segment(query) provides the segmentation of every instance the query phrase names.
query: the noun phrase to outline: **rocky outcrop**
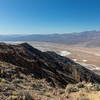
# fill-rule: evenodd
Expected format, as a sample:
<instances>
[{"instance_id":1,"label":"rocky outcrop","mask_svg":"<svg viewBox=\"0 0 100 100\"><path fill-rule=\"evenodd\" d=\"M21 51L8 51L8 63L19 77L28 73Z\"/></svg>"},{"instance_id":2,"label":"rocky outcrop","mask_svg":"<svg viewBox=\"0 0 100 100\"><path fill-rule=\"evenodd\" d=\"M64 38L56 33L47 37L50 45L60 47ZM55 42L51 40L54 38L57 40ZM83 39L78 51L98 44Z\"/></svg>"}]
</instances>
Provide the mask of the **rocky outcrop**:
<instances>
[{"instance_id":1,"label":"rocky outcrop","mask_svg":"<svg viewBox=\"0 0 100 100\"><path fill-rule=\"evenodd\" d=\"M23 73L27 75L30 74L34 74L35 78L40 78L38 79L45 78L47 82L48 82L53 86L65 87L68 83L75 83L83 81L96 83L100 83L100 76L87 69L80 65L74 62L70 59L65 57L63 57L59 55L54 52L42 52L34 48L33 47L26 43L21 44L17 45L9 45L2 43L0 45L0 61L6 62L17 66L20 68L23 68L22 74Z\"/></svg>"}]
</instances>

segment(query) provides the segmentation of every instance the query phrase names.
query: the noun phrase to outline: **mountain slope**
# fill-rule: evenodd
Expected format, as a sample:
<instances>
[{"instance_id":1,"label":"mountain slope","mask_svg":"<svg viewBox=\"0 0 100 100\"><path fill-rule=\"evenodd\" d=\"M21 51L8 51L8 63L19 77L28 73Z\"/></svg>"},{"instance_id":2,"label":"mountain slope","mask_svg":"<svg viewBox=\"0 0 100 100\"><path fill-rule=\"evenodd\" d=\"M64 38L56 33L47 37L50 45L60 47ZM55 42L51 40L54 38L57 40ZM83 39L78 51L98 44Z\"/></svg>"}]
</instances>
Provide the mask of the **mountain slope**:
<instances>
[{"instance_id":1,"label":"mountain slope","mask_svg":"<svg viewBox=\"0 0 100 100\"><path fill-rule=\"evenodd\" d=\"M63 34L56 34L42 35L29 35L15 36L17 35L11 36L0 36L0 41L31 41L46 42L59 43L63 44L72 45L78 45L90 47L97 47L99 46L100 48L100 41L99 43L100 39L100 31L86 31L84 32L77 33Z\"/></svg>"},{"instance_id":2,"label":"mountain slope","mask_svg":"<svg viewBox=\"0 0 100 100\"><path fill-rule=\"evenodd\" d=\"M28 44L26 43L21 44L17 45L9 45L2 43L0 45L0 61L5 62L12 64L16 66L20 66L18 67L23 69L20 71L26 75L34 74L34 77L37 78L41 79L45 78L47 82L49 82L52 86L57 87L64 87L69 83L75 83L83 81L96 83L100 83L100 76L87 69L80 65L74 62L68 58L63 57L53 52L42 52L34 48ZM4 77L8 77L8 74L7 76Z\"/></svg>"}]
</instances>

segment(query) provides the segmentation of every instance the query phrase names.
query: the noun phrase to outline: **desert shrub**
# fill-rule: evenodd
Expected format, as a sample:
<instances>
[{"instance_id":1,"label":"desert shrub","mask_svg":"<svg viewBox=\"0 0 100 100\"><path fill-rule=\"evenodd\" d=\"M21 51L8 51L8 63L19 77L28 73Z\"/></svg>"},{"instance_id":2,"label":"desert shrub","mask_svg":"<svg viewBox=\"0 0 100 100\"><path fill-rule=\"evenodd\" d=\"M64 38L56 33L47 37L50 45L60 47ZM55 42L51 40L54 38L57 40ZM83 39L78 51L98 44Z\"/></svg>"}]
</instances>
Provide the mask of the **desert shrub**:
<instances>
[{"instance_id":1,"label":"desert shrub","mask_svg":"<svg viewBox=\"0 0 100 100\"><path fill-rule=\"evenodd\" d=\"M42 89L43 87L43 83L42 85L39 81L38 83L32 83L32 87L35 89Z\"/></svg>"},{"instance_id":2,"label":"desert shrub","mask_svg":"<svg viewBox=\"0 0 100 100\"><path fill-rule=\"evenodd\" d=\"M3 78L1 78L0 81L2 83L6 83L7 81Z\"/></svg>"},{"instance_id":3,"label":"desert shrub","mask_svg":"<svg viewBox=\"0 0 100 100\"><path fill-rule=\"evenodd\" d=\"M41 95L44 95L45 92L43 91L39 91L40 96Z\"/></svg>"},{"instance_id":4,"label":"desert shrub","mask_svg":"<svg viewBox=\"0 0 100 100\"><path fill-rule=\"evenodd\" d=\"M80 81L77 85L78 88L84 88L85 87L84 84L83 85Z\"/></svg>"},{"instance_id":5,"label":"desert shrub","mask_svg":"<svg viewBox=\"0 0 100 100\"><path fill-rule=\"evenodd\" d=\"M13 80L14 85L15 84L19 84L24 82L23 81L19 79L17 79Z\"/></svg>"},{"instance_id":6,"label":"desert shrub","mask_svg":"<svg viewBox=\"0 0 100 100\"><path fill-rule=\"evenodd\" d=\"M16 91L12 91L12 95L17 96L18 94L18 92Z\"/></svg>"},{"instance_id":7,"label":"desert shrub","mask_svg":"<svg viewBox=\"0 0 100 100\"><path fill-rule=\"evenodd\" d=\"M84 97L80 100L91 100L89 98L85 97Z\"/></svg>"},{"instance_id":8,"label":"desert shrub","mask_svg":"<svg viewBox=\"0 0 100 100\"><path fill-rule=\"evenodd\" d=\"M100 91L100 84L94 84L94 88L96 91Z\"/></svg>"},{"instance_id":9,"label":"desert shrub","mask_svg":"<svg viewBox=\"0 0 100 100\"><path fill-rule=\"evenodd\" d=\"M16 96L11 96L11 99L9 100L18 100L18 97Z\"/></svg>"},{"instance_id":10,"label":"desert shrub","mask_svg":"<svg viewBox=\"0 0 100 100\"><path fill-rule=\"evenodd\" d=\"M15 100L33 100L35 99L31 96L29 92L25 91L23 92L21 92L18 94L18 98Z\"/></svg>"},{"instance_id":11,"label":"desert shrub","mask_svg":"<svg viewBox=\"0 0 100 100\"><path fill-rule=\"evenodd\" d=\"M45 95L48 97L51 97L50 94Z\"/></svg>"},{"instance_id":12,"label":"desert shrub","mask_svg":"<svg viewBox=\"0 0 100 100\"><path fill-rule=\"evenodd\" d=\"M77 92L79 90L75 87L72 86L66 89L68 90L65 90L69 93L73 92Z\"/></svg>"},{"instance_id":13,"label":"desert shrub","mask_svg":"<svg viewBox=\"0 0 100 100\"><path fill-rule=\"evenodd\" d=\"M64 89L60 89L59 92L59 94L64 94L65 92L65 90Z\"/></svg>"},{"instance_id":14,"label":"desert shrub","mask_svg":"<svg viewBox=\"0 0 100 100\"><path fill-rule=\"evenodd\" d=\"M51 87L47 89L49 90L47 91L53 91L55 89Z\"/></svg>"},{"instance_id":15,"label":"desert shrub","mask_svg":"<svg viewBox=\"0 0 100 100\"><path fill-rule=\"evenodd\" d=\"M24 93L25 99L26 100L34 100L33 97L28 93L30 92L26 92Z\"/></svg>"},{"instance_id":16,"label":"desert shrub","mask_svg":"<svg viewBox=\"0 0 100 100\"><path fill-rule=\"evenodd\" d=\"M32 85L33 88L39 88L34 82Z\"/></svg>"},{"instance_id":17,"label":"desert shrub","mask_svg":"<svg viewBox=\"0 0 100 100\"><path fill-rule=\"evenodd\" d=\"M84 88L87 93L91 91L92 89L90 87L86 86Z\"/></svg>"}]
</instances>

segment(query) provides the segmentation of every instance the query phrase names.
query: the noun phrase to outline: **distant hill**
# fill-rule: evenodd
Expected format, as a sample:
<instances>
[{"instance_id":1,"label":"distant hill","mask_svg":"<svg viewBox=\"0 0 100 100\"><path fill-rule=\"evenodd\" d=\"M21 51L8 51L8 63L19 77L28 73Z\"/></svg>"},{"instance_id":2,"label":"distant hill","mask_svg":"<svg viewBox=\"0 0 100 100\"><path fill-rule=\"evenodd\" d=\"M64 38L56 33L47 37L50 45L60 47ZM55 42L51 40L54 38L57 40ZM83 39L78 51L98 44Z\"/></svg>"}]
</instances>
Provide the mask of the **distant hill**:
<instances>
[{"instance_id":1,"label":"distant hill","mask_svg":"<svg viewBox=\"0 0 100 100\"><path fill-rule=\"evenodd\" d=\"M42 35L27 35L23 36L25 35L19 36L0 36L0 41L31 41L46 42L59 43L63 44L72 45L78 45L90 47L97 47L99 46L100 48L100 31L87 31L78 33L62 34L56 34Z\"/></svg>"}]
</instances>

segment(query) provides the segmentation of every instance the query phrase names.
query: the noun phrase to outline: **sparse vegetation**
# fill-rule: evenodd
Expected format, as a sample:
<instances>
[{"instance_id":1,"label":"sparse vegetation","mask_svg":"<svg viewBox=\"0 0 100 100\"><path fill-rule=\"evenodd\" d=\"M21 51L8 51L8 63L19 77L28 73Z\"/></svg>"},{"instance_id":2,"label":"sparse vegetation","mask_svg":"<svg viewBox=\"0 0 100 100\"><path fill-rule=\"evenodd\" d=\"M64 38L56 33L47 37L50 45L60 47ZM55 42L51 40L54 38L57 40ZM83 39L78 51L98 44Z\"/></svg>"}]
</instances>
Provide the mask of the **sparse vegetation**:
<instances>
[{"instance_id":1,"label":"sparse vegetation","mask_svg":"<svg viewBox=\"0 0 100 100\"><path fill-rule=\"evenodd\" d=\"M76 87L72 86L66 89L68 90L65 90L69 93L73 92L77 92L78 90Z\"/></svg>"},{"instance_id":2,"label":"sparse vegetation","mask_svg":"<svg viewBox=\"0 0 100 100\"><path fill-rule=\"evenodd\" d=\"M34 100L34 98L28 93L30 92L24 92L23 95L25 99L26 100Z\"/></svg>"},{"instance_id":3,"label":"sparse vegetation","mask_svg":"<svg viewBox=\"0 0 100 100\"><path fill-rule=\"evenodd\" d=\"M34 100L34 99L30 94L29 92L24 91L22 92L18 92L20 93L16 95L12 95L10 99L11 100Z\"/></svg>"},{"instance_id":4,"label":"sparse vegetation","mask_svg":"<svg viewBox=\"0 0 100 100\"><path fill-rule=\"evenodd\" d=\"M2 83L6 83L7 81L3 78L1 78L0 81Z\"/></svg>"},{"instance_id":5,"label":"sparse vegetation","mask_svg":"<svg viewBox=\"0 0 100 100\"><path fill-rule=\"evenodd\" d=\"M80 81L77 85L78 88L84 88L85 87L83 83L81 82Z\"/></svg>"},{"instance_id":6,"label":"sparse vegetation","mask_svg":"<svg viewBox=\"0 0 100 100\"><path fill-rule=\"evenodd\" d=\"M18 96L11 96L11 99L9 100L18 100Z\"/></svg>"},{"instance_id":7,"label":"sparse vegetation","mask_svg":"<svg viewBox=\"0 0 100 100\"><path fill-rule=\"evenodd\" d=\"M84 97L80 100L91 100L87 97Z\"/></svg>"},{"instance_id":8,"label":"sparse vegetation","mask_svg":"<svg viewBox=\"0 0 100 100\"><path fill-rule=\"evenodd\" d=\"M91 100L90 98L92 95L92 98L96 98L97 99L92 99L95 100L100 100L96 97L100 98L98 96L100 95L99 91L100 91L99 88L100 90L100 84L96 84L84 83L83 82L76 84L71 84L67 85L66 89L54 88L52 87L48 84L47 83L44 79L35 79L31 74L26 76L22 73L20 74L25 77L21 79L18 76L16 79L16 75L13 74L14 79L13 80L13 81L6 82L5 78L1 78L0 80L0 84L2 83L2 85L0 85L0 88L1 93L3 92L6 92L7 93L7 97L5 95L5 98L7 98L9 97L9 100L34 100L36 97L36 100L47 100L49 98L53 98L53 100L58 99L56 98L60 98L63 100L66 100L66 96L64 95L70 94L67 96L68 100L72 99L71 100L75 99L76 100L77 100L77 98L81 98L78 100ZM5 100L6 99L2 99L0 98L1 100ZM88 88L88 92L86 92L87 90ZM62 99L62 95L63 95L63 99ZM0 93L1 97L2 95ZM12 74L11 72L10 74ZM98 92L99 94L97 94ZM76 97L76 99L74 98ZM12 66L11 67L12 69ZM22 92L23 91L25 92Z\"/></svg>"},{"instance_id":9,"label":"sparse vegetation","mask_svg":"<svg viewBox=\"0 0 100 100\"><path fill-rule=\"evenodd\" d=\"M94 84L93 86L96 91L100 91L100 84Z\"/></svg>"}]
</instances>

